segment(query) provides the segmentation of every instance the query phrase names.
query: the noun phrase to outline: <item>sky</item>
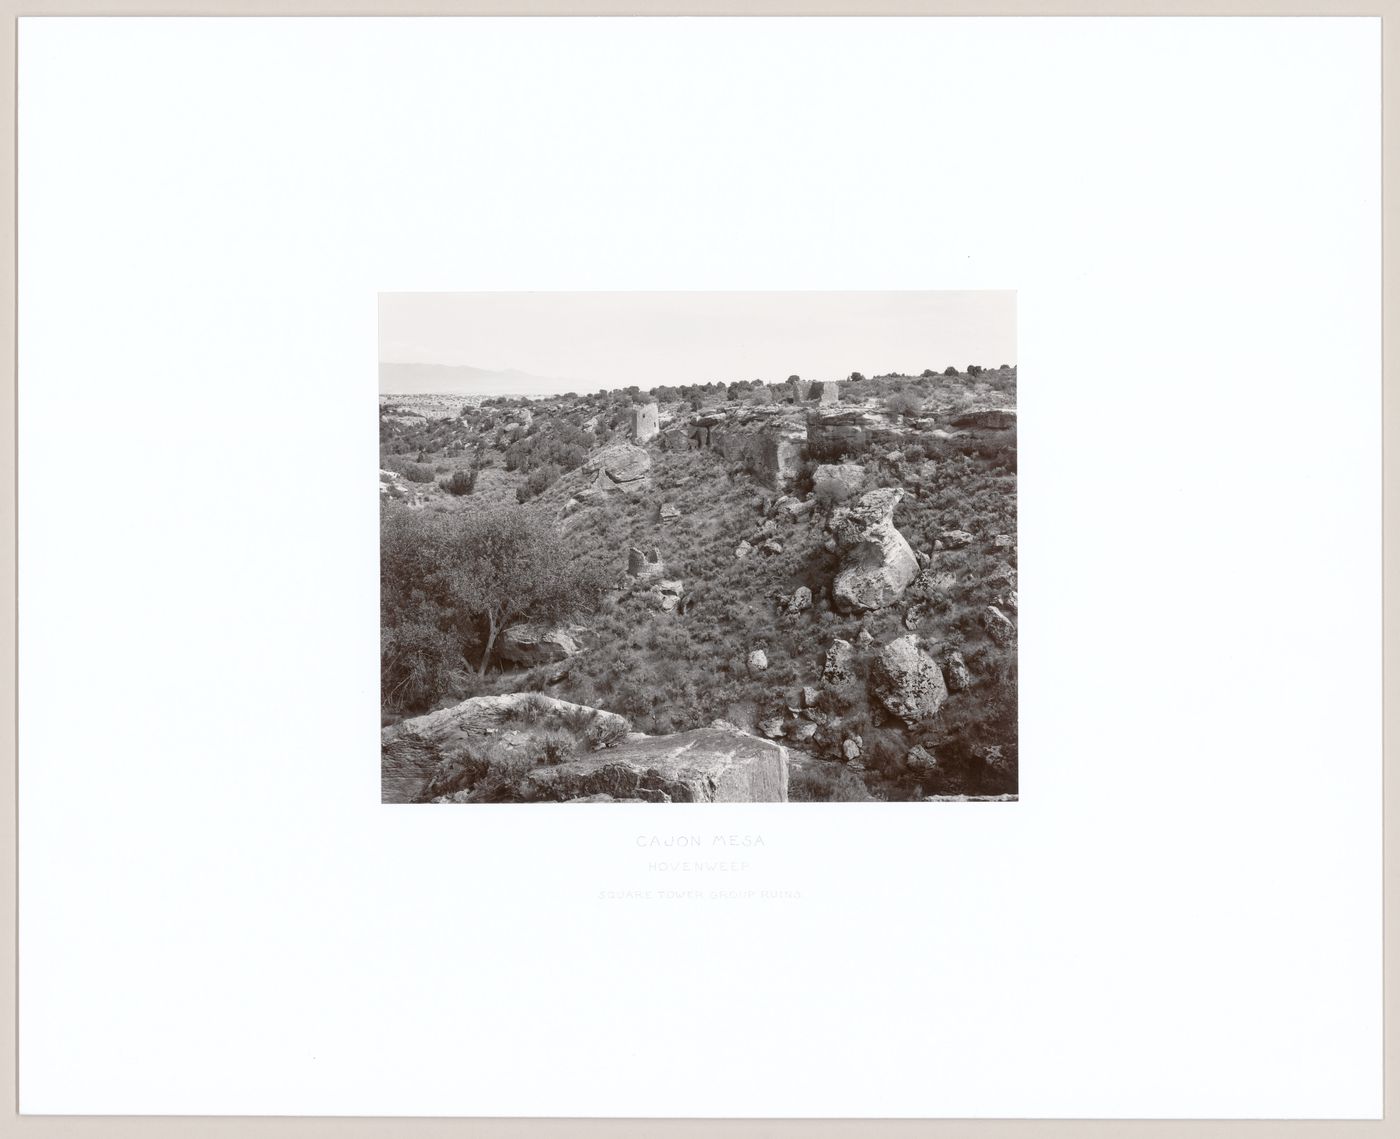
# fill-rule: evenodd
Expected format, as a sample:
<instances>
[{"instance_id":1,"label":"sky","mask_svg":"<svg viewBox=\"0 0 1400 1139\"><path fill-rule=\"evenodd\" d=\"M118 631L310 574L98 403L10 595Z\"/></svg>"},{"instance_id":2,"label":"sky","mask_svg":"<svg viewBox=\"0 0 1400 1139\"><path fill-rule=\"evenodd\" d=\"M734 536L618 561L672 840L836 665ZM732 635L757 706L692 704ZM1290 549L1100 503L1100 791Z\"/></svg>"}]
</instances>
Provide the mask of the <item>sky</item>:
<instances>
[{"instance_id":1,"label":"sky","mask_svg":"<svg viewBox=\"0 0 1400 1139\"><path fill-rule=\"evenodd\" d=\"M1016 364L1016 293L1009 291L883 292L392 293L379 295L380 362L462 365L494 371L516 370L561 381L557 391L749 380L780 381L795 373L807 379L836 379L857 371L870 375L955 366Z\"/></svg>"}]
</instances>

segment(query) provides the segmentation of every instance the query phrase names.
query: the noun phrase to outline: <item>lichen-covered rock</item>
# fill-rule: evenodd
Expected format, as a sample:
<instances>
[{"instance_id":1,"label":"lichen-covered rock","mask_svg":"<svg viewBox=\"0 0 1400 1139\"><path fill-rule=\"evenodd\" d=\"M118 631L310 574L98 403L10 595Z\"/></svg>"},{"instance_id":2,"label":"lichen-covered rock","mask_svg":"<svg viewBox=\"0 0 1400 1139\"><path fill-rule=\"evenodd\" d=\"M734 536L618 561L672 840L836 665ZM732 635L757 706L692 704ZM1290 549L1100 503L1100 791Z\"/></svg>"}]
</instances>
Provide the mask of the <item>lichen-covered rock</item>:
<instances>
[{"instance_id":1,"label":"lichen-covered rock","mask_svg":"<svg viewBox=\"0 0 1400 1139\"><path fill-rule=\"evenodd\" d=\"M785 734L785 723L781 716L767 718L760 722L759 727L764 736L770 738L779 738Z\"/></svg>"},{"instance_id":2,"label":"lichen-covered rock","mask_svg":"<svg viewBox=\"0 0 1400 1139\"><path fill-rule=\"evenodd\" d=\"M1016 630L1014 625L998 607L989 605L983 611L982 618L983 624L992 640L997 644L1004 647L1008 646L1014 642L1016 637Z\"/></svg>"},{"instance_id":3,"label":"lichen-covered rock","mask_svg":"<svg viewBox=\"0 0 1400 1139\"><path fill-rule=\"evenodd\" d=\"M806 586L801 586L794 593L792 597L787 603L786 610L791 615L795 615L811 609L813 602L811 590Z\"/></svg>"},{"instance_id":4,"label":"lichen-covered rock","mask_svg":"<svg viewBox=\"0 0 1400 1139\"><path fill-rule=\"evenodd\" d=\"M944 548L955 549L968 545L974 540L972 534L963 530L951 530L942 532L940 540Z\"/></svg>"},{"instance_id":5,"label":"lichen-covered rock","mask_svg":"<svg viewBox=\"0 0 1400 1139\"><path fill-rule=\"evenodd\" d=\"M556 765L535 767L522 779L521 796L532 801L571 801L603 793L620 800L655 796L654 801L687 802L786 802L788 797L789 758L787 748L734 728L710 727L671 735L636 739Z\"/></svg>"},{"instance_id":6,"label":"lichen-covered rock","mask_svg":"<svg viewBox=\"0 0 1400 1139\"><path fill-rule=\"evenodd\" d=\"M574 656L584 650L576 635L577 630L566 626L553 626L530 623L509 626L502 635L499 644L499 656L507 662L532 666L537 664L558 662Z\"/></svg>"},{"instance_id":7,"label":"lichen-covered rock","mask_svg":"<svg viewBox=\"0 0 1400 1139\"><path fill-rule=\"evenodd\" d=\"M848 641L837 637L829 648L825 658L823 678L829 683L838 684L851 680L853 676L852 665L855 653L854 646Z\"/></svg>"},{"instance_id":8,"label":"lichen-covered rock","mask_svg":"<svg viewBox=\"0 0 1400 1139\"><path fill-rule=\"evenodd\" d=\"M774 555L783 552L783 544L775 539L770 538L763 543L761 547L762 552L767 555Z\"/></svg>"},{"instance_id":9,"label":"lichen-covered rock","mask_svg":"<svg viewBox=\"0 0 1400 1139\"><path fill-rule=\"evenodd\" d=\"M960 651L954 651L948 656L946 678L948 686L952 691L965 691L973 685L973 677Z\"/></svg>"},{"instance_id":10,"label":"lichen-covered rock","mask_svg":"<svg viewBox=\"0 0 1400 1139\"><path fill-rule=\"evenodd\" d=\"M736 560L743 560L752 551L752 547L748 541L741 541L736 548L734 555Z\"/></svg>"},{"instance_id":11,"label":"lichen-covered rock","mask_svg":"<svg viewBox=\"0 0 1400 1139\"><path fill-rule=\"evenodd\" d=\"M802 687L801 696L801 705L805 708L810 708L816 705L819 695L817 688L811 685Z\"/></svg>"},{"instance_id":12,"label":"lichen-covered rock","mask_svg":"<svg viewBox=\"0 0 1400 1139\"><path fill-rule=\"evenodd\" d=\"M844 612L868 611L885 607L897 600L919 571L918 563L908 542L893 524L893 512L905 494L901 488L884 488L866 493L853 508L836 512L829 524L843 559L832 588L833 600L838 610Z\"/></svg>"},{"instance_id":13,"label":"lichen-covered rock","mask_svg":"<svg viewBox=\"0 0 1400 1139\"><path fill-rule=\"evenodd\" d=\"M891 715L911 726L936 714L947 697L947 687L938 664L919 648L916 638L911 635L899 638L883 647L872 665L870 678L872 694Z\"/></svg>"},{"instance_id":14,"label":"lichen-covered rock","mask_svg":"<svg viewBox=\"0 0 1400 1139\"><path fill-rule=\"evenodd\" d=\"M659 520L664 523L678 519L682 515L678 504L668 502L661 505L659 509Z\"/></svg>"},{"instance_id":15,"label":"lichen-covered rock","mask_svg":"<svg viewBox=\"0 0 1400 1139\"><path fill-rule=\"evenodd\" d=\"M798 742L804 742L810 740L817 734L818 728L817 724L810 722L800 722L794 726L792 733L792 738Z\"/></svg>"},{"instance_id":16,"label":"lichen-covered rock","mask_svg":"<svg viewBox=\"0 0 1400 1139\"><path fill-rule=\"evenodd\" d=\"M755 649L749 653L747 660L747 667L750 672L757 672L766 670L768 667L768 661L764 649Z\"/></svg>"},{"instance_id":17,"label":"lichen-covered rock","mask_svg":"<svg viewBox=\"0 0 1400 1139\"><path fill-rule=\"evenodd\" d=\"M842 743L842 757L849 762L859 760L862 754L863 742L861 736L846 738Z\"/></svg>"}]
</instances>

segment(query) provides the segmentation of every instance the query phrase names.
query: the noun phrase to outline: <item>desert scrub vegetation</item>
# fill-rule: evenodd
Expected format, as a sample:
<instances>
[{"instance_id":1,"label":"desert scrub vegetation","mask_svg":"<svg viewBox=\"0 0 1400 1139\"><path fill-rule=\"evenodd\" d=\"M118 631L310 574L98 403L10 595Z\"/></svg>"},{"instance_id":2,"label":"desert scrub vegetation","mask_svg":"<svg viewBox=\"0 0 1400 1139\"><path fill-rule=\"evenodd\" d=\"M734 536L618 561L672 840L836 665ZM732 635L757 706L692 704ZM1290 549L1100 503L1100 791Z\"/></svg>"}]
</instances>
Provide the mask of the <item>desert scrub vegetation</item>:
<instances>
[{"instance_id":1,"label":"desert scrub vegetation","mask_svg":"<svg viewBox=\"0 0 1400 1139\"><path fill-rule=\"evenodd\" d=\"M663 430L697 409L731 399L728 411L761 421L763 413L744 410L770 393L751 381L616 391L539 401L496 401L446 421L381 422L381 466L401 472L414 462L436 468L437 481L420 486L429 504L419 512L386 502L385 525L409 530L386 540L383 653L386 704L396 716L480 694L530 691L627 716L638 730L654 734L698 728L722 718L757 732L764 720L783 719L787 744L815 758L794 764L793 799L910 799L933 795L998 794L1016 790L1016 649L992 643L983 622L986 608L1016 591L1016 431L952 431L951 420L969 408L1014 405L1016 369L926 370L920 375L864 376L841 384L842 411L857 403L868 422L861 435L829 454L804 456L790 493L815 499L805 518L774 508L781 491L766 487L718 451L648 444L652 464L645 490L585 495L590 480L578 467L597 447L627 437L627 409L649 397L661 404ZM513 620L581 620L589 629L584 653L561 662L505 669L496 664L489 618L477 599L463 596L446 564L470 565L463 549L450 558L432 530L501 511L530 511L554 529L557 564L595 584L571 608L541 601ZM829 590L841 559L825 548L829 514L864 491L885 485L906 490L893 522L930 569L894 606L863 616L834 613ZM959 652L971 677L968 688L951 691L937 716L909 727L892 721L868 696L868 663L881 646L910 632L947 673L950 653ZM648 586L627 577L628 549L659 550L666 579L684 583L676 611L664 612ZM813 485L818 463L844 457L864 465L864 483L850 492ZM851 682L833 685L822 680L824 654L838 636L857 646ZM522 726L548 746L530 762L547 763L569 754L568 725ZM816 689L819 731L795 741L791 729L806 716L807 688ZM863 769L840 762L842 740L859 736ZM522 759L500 754L500 787L518 786L508 767ZM789 614L793 594L804 585L811 593L811 608ZM761 647L767 668L751 672L747 656ZM800 426L804 410L770 409ZM468 476L475 480L469 495L452 492ZM662 503L680 511L663 521ZM971 535L942 544L952 530Z\"/></svg>"},{"instance_id":2,"label":"desert scrub vegetation","mask_svg":"<svg viewBox=\"0 0 1400 1139\"><path fill-rule=\"evenodd\" d=\"M876 800L858 774L840 763L817 761L792 769L789 782L789 800L797 802L869 802Z\"/></svg>"}]
</instances>

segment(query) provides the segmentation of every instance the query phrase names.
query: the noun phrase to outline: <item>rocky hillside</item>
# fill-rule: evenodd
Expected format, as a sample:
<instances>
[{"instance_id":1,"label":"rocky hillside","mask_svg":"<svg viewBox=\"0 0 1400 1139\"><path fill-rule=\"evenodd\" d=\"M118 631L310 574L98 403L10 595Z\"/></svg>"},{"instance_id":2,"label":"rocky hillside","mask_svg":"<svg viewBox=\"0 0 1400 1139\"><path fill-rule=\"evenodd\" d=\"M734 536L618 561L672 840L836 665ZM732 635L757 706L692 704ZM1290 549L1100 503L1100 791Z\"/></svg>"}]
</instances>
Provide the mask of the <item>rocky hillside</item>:
<instances>
[{"instance_id":1,"label":"rocky hillside","mask_svg":"<svg viewBox=\"0 0 1400 1139\"><path fill-rule=\"evenodd\" d=\"M488 695L529 692L621 717L623 737L586 743L547 763L534 741L528 777L497 778L484 790L435 776L402 798L531 799L705 799L704 780L766 798L841 800L1005 797L1017 791L1016 666L1017 581L1015 368L854 378L842 382L634 389L531 401L488 400L453 417L405 416L391 404L381 409L381 489L386 539L383 607L385 699L387 799L416 717ZM565 616L518 613L494 636L458 593L413 578L399 554L415 528L517 510L548 521L560 536L566 565L601 585ZM726 754L751 750L764 776L726 781ZM703 773L681 773L683 754Z\"/></svg>"}]
</instances>

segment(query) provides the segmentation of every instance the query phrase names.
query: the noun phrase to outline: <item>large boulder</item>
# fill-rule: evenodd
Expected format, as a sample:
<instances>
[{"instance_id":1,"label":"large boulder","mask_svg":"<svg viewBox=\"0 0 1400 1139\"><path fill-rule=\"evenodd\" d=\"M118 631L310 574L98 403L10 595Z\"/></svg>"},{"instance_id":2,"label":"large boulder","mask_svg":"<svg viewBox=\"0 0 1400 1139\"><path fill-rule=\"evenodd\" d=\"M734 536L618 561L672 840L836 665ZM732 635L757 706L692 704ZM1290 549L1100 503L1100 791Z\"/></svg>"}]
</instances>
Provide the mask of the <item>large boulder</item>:
<instances>
[{"instance_id":1,"label":"large boulder","mask_svg":"<svg viewBox=\"0 0 1400 1139\"><path fill-rule=\"evenodd\" d=\"M677 609L684 594L684 580L660 580L650 589L650 594L658 606L665 612L671 612Z\"/></svg>"},{"instance_id":2,"label":"large boulder","mask_svg":"<svg viewBox=\"0 0 1400 1139\"><path fill-rule=\"evenodd\" d=\"M655 802L787 802L789 759L787 748L735 728L714 726L671 735L636 739L556 765L534 767L522 781L521 796L534 801L574 801L603 793L619 800L638 799Z\"/></svg>"},{"instance_id":3,"label":"large boulder","mask_svg":"<svg viewBox=\"0 0 1400 1139\"><path fill-rule=\"evenodd\" d=\"M854 507L840 510L833 515L830 527L842 560L832 588L833 600L838 611L846 613L880 609L894 603L918 574L919 567L912 548L893 523L893 513L905 494L901 488L884 488L864 494Z\"/></svg>"},{"instance_id":4,"label":"large boulder","mask_svg":"<svg viewBox=\"0 0 1400 1139\"><path fill-rule=\"evenodd\" d=\"M583 651L583 646L578 639L574 628L530 623L509 626L502 635L499 644L499 656L507 662L532 666L536 664L558 662L574 656Z\"/></svg>"},{"instance_id":5,"label":"large boulder","mask_svg":"<svg viewBox=\"0 0 1400 1139\"><path fill-rule=\"evenodd\" d=\"M625 489L631 484L638 484L650 472L651 458L646 450L631 443L611 444L590 457L583 469L586 474L597 474L600 482L604 479Z\"/></svg>"},{"instance_id":6,"label":"large boulder","mask_svg":"<svg viewBox=\"0 0 1400 1139\"><path fill-rule=\"evenodd\" d=\"M965 691L973 685L973 677L960 651L954 651L949 654L947 665L947 681L949 688L953 691Z\"/></svg>"},{"instance_id":7,"label":"large boulder","mask_svg":"<svg viewBox=\"0 0 1400 1139\"><path fill-rule=\"evenodd\" d=\"M916 638L911 635L899 638L883 647L872 664L870 679L872 694L891 715L911 726L936 714L948 695L943 675L936 662L919 648Z\"/></svg>"},{"instance_id":8,"label":"large boulder","mask_svg":"<svg viewBox=\"0 0 1400 1139\"><path fill-rule=\"evenodd\" d=\"M1014 625L1001 610L994 606L989 605L983 611L982 617L983 623L991 639L997 644L1004 647L1011 645L1016 639L1016 630Z\"/></svg>"}]
</instances>

